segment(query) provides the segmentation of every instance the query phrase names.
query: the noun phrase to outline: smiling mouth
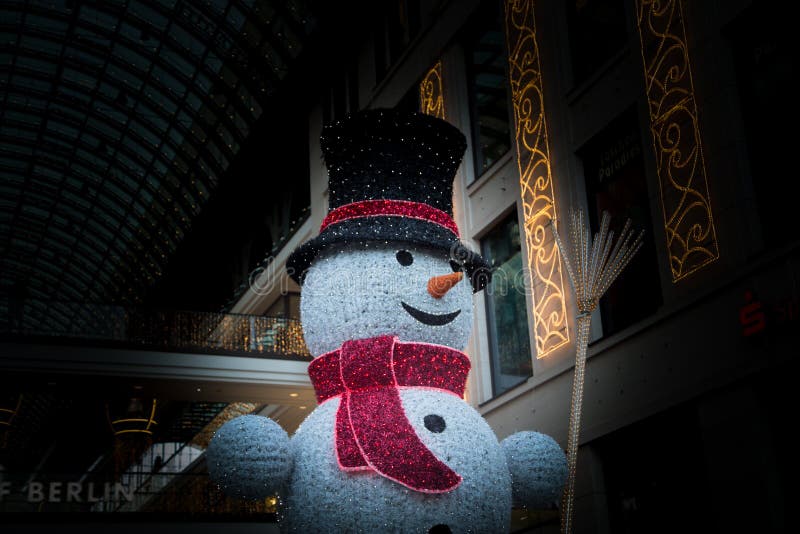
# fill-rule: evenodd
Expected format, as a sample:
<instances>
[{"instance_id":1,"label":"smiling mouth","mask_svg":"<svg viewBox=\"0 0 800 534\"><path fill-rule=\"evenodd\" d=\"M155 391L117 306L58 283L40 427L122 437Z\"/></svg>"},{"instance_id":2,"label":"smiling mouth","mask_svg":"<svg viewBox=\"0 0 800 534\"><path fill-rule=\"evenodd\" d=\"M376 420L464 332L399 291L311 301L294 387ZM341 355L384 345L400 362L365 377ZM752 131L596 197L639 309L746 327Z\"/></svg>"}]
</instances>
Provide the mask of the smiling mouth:
<instances>
[{"instance_id":1,"label":"smiling mouth","mask_svg":"<svg viewBox=\"0 0 800 534\"><path fill-rule=\"evenodd\" d=\"M439 326L447 324L454 320L459 315L461 311L460 309L454 312L443 314L431 314L418 309L401 301L401 304L408 314L418 321L428 325Z\"/></svg>"}]
</instances>

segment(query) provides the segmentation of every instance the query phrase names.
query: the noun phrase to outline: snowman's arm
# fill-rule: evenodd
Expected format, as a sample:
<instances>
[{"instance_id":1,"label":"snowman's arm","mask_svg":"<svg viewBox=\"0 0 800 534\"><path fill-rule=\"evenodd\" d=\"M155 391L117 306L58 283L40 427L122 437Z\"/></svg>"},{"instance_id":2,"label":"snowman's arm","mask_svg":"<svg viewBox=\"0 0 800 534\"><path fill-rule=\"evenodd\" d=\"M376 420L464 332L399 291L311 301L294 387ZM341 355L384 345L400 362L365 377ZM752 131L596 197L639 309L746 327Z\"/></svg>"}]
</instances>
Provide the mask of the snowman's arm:
<instances>
[{"instance_id":1,"label":"snowman's arm","mask_svg":"<svg viewBox=\"0 0 800 534\"><path fill-rule=\"evenodd\" d=\"M206 452L208 469L210 477L227 495L245 499L261 499L279 492L287 482L293 465L288 435L279 425L269 418L255 415L244 415L229 421L219 428L212 439Z\"/></svg>"},{"instance_id":2,"label":"snowman's arm","mask_svg":"<svg viewBox=\"0 0 800 534\"><path fill-rule=\"evenodd\" d=\"M567 476L567 466L565 454L558 444L550 437L544 434L530 431L522 431L514 434L503 440L501 444L505 453L512 480L512 490L514 501L530 509L539 509L552 508L559 501Z\"/></svg>"}]
</instances>

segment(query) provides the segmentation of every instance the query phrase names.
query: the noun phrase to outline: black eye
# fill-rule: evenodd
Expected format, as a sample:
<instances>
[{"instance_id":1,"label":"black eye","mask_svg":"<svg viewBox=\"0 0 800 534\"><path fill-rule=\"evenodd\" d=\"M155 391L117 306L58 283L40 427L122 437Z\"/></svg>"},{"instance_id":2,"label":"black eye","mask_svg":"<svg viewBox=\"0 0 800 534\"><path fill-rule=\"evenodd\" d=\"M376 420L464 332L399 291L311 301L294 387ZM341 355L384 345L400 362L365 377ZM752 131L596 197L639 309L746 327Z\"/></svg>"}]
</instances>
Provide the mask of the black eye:
<instances>
[{"instance_id":1,"label":"black eye","mask_svg":"<svg viewBox=\"0 0 800 534\"><path fill-rule=\"evenodd\" d=\"M413 262L413 256L409 251L405 250L399 250L396 254L396 258L399 264L403 266L410 266Z\"/></svg>"},{"instance_id":2,"label":"black eye","mask_svg":"<svg viewBox=\"0 0 800 534\"><path fill-rule=\"evenodd\" d=\"M454 273L455 272L459 272L463 270L462 265L457 262L453 260L450 260L450 265Z\"/></svg>"},{"instance_id":3,"label":"black eye","mask_svg":"<svg viewBox=\"0 0 800 534\"><path fill-rule=\"evenodd\" d=\"M446 427L445 420L441 416L434 414L429 414L424 417L424 424L427 429L432 432L436 433L440 433L444 431Z\"/></svg>"}]
</instances>

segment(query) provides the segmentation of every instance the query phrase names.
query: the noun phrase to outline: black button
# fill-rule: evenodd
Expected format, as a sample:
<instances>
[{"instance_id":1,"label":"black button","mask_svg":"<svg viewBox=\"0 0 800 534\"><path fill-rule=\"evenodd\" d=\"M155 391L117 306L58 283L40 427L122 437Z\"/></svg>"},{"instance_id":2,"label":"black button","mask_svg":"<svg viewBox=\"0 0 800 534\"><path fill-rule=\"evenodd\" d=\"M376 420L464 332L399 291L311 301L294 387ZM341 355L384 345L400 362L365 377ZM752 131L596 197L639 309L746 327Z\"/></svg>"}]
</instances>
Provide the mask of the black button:
<instances>
[{"instance_id":1,"label":"black button","mask_svg":"<svg viewBox=\"0 0 800 534\"><path fill-rule=\"evenodd\" d=\"M444 431L446 427L445 420L440 416L435 414L431 414L424 417L424 424L427 429L432 432L436 433L440 433Z\"/></svg>"}]
</instances>

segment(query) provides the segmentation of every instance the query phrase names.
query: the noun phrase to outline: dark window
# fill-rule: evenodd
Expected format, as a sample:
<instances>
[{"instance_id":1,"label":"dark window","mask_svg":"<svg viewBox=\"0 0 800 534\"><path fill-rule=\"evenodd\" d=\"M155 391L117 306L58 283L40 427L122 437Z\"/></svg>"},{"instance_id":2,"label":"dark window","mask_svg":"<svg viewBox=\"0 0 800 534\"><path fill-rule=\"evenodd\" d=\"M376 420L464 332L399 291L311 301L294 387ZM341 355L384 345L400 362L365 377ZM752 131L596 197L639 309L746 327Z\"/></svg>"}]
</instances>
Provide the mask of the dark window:
<instances>
[{"instance_id":1,"label":"dark window","mask_svg":"<svg viewBox=\"0 0 800 534\"><path fill-rule=\"evenodd\" d=\"M396 105L395 108L401 110L411 112L420 112L420 80L413 84L406 93Z\"/></svg>"},{"instance_id":2,"label":"dark window","mask_svg":"<svg viewBox=\"0 0 800 534\"><path fill-rule=\"evenodd\" d=\"M347 112L347 96L346 98L347 87L346 78L340 82L342 83L337 83L332 89L333 117L344 117Z\"/></svg>"},{"instance_id":3,"label":"dark window","mask_svg":"<svg viewBox=\"0 0 800 534\"><path fill-rule=\"evenodd\" d=\"M333 121L342 119L347 115L359 110L358 71L354 61L343 73L339 74L333 85L330 88L323 103L323 123L327 124Z\"/></svg>"},{"instance_id":4,"label":"dark window","mask_svg":"<svg viewBox=\"0 0 800 534\"><path fill-rule=\"evenodd\" d=\"M414 39L421 29L421 12L419 0L395 0L386 4L386 9L382 11L380 21L375 33L375 51L376 83L380 83L391 68L404 52L410 43Z\"/></svg>"},{"instance_id":5,"label":"dark window","mask_svg":"<svg viewBox=\"0 0 800 534\"><path fill-rule=\"evenodd\" d=\"M482 174L508 151L511 147L507 67L507 53L505 40L502 5L499 1L482 2L468 28L464 43L467 65L467 79L470 100L472 131L472 144L476 177Z\"/></svg>"},{"instance_id":6,"label":"dark window","mask_svg":"<svg viewBox=\"0 0 800 534\"><path fill-rule=\"evenodd\" d=\"M696 410L689 406L676 408L604 436L591 444L601 461L605 480L608 515L611 531L621 533L712 532L709 509L698 509L685 503L703 501L709 493L703 456L703 442ZM681 510L681 514L674 514L674 510Z\"/></svg>"},{"instance_id":7,"label":"dark window","mask_svg":"<svg viewBox=\"0 0 800 534\"><path fill-rule=\"evenodd\" d=\"M645 175L642 148L636 111L631 109L615 119L577 152L583 163L590 220L595 231L598 227L601 213L607 210L612 217L612 228L618 233L626 219L630 218L635 229L645 231L644 245L601 300L600 307L604 335L610 335L653 313L662 304L662 298Z\"/></svg>"},{"instance_id":8,"label":"dark window","mask_svg":"<svg viewBox=\"0 0 800 534\"><path fill-rule=\"evenodd\" d=\"M608 506L609 532L619 533L728 532L784 532L790 512L789 489L794 479L786 467L795 454L790 440L785 439L785 422L791 417L794 373L787 367L776 367L771 371L749 375L746 381L708 393L692 402L681 404L606 435L589 443L602 464ZM686 504L704 501L704 507ZM607 391L609 397L617 392Z\"/></svg>"},{"instance_id":9,"label":"dark window","mask_svg":"<svg viewBox=\"0 0 800 534\"><path fill-rule=\"evenodd\" d=\"M797 112L794 105L796 58L794 38L787 17L776 16L775 4L768 2L751 4L726 31L732 46L740 95L753 189L765 245L770 248L798 238L792 225L786 223L788 214L794 209L795 197L786 194L787 170L794 167L795 136L785 134L786 129L797 123Z\"/></svg>"},{"instance_id":10,"label":"dark window","mask_svg":"<svg viewBox=\"0 0 800 534\"><path fill-rule=\"evenodd\" d=\"M492 282L485 291L492 375L493 396L496 396L523 382L532 375L532 360L526 306L526 294L522 269L523 265L520 243L520 230L516 214L514 211L485 236L481 241L482 253L492 266L493 272Z\"/></svg>"},{"instance_id":11,"label":"dark window","mask_svg":"<svg viewBox=\"0 0 800 534\"><path fill-rule=\"evenodd\" d=\"M626 20L623 0L574 0L567 3L567 19L573 74L573 82L576 86L590 76L625 46L627 39Z\"/></svg>"}]
</instances>

